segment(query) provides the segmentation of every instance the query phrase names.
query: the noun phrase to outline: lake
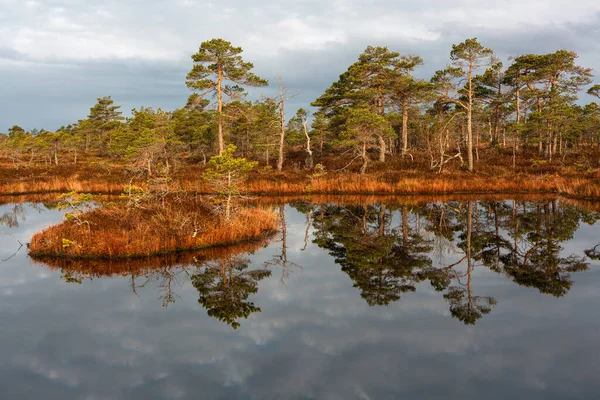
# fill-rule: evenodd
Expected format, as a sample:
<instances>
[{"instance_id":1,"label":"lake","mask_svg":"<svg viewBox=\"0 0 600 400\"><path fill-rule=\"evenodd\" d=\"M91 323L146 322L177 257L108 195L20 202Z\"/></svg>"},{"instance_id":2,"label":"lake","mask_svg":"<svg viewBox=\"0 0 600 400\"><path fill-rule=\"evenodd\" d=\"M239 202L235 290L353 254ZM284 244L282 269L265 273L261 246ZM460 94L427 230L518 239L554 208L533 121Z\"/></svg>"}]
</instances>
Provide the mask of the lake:
<instances>
[{"instance_id":1,"label":"lake","mask_svg":"<svg viewBox=\"0 0 600 400\"><path fill-rule=\"evenodd\" d=\"M600 213L566 200L548 198L490 199L330 198L320 201L291 200L273 207L280 216L281 232L268 241L225 250L122 263L52 261L47 264L30 260L25 245L33 234L64 219L52 203L6 203L0 206L0 398L7 399L413 399L591 399L600 393Z\"/></svg>"}]
</instances>

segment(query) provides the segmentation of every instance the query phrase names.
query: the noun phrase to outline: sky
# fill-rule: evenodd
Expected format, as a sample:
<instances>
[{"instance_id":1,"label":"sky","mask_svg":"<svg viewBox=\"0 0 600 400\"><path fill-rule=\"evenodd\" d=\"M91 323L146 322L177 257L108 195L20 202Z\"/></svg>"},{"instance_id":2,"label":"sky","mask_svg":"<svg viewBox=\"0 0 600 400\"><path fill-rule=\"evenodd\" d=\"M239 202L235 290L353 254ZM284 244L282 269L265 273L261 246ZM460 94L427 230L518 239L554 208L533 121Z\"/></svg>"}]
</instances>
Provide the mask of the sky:
<instances>
[{"instance_id":1,"label":"sky","mask_svg":"<svg viewBox=\"0 0 600 400\"><path fill-rule=\"evenodd\" d=\"M185 76L192 66L191 55L197 51L201 42L215 38L223 38L244 49L243 59L254 63L256 74L274 83L279 76L292 92L301 91L289 104L288 113L307 105L318 96L354 61L367 45L388 47L403 54L418 54L426 61L416 74L424 79L448 63L451 45L475 36L506 62L508 57L522 54L551 52L564 48L578 52L580 65L600 70L600 0L456 0L451 2L439 0L408 1L402 0L298 0L294 1L190 0L105 0L101 2L77 0L0 0L0 133L16 123L27 129L42 128L52 130L86 117L98 97L111 96L127 115L133 107L148 106L170 110L183 106L191 92L185 85ZM251 91L252 99L275 94L273 86Z\"/></svg>"}]
</instances>

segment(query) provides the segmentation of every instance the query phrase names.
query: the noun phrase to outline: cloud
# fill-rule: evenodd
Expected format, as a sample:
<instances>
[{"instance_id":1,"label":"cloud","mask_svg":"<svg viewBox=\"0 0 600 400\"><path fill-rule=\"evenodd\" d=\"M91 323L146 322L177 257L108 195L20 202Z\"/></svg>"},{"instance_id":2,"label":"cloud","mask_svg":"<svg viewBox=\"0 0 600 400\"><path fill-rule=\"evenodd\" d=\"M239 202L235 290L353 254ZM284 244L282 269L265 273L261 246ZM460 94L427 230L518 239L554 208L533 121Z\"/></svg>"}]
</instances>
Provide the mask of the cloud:
<instances>
[{"instance_id":1,"label":"cloud","mask_svg":"<svg viewBox=\"0 0 600 400\"><path fill-rule=\"evenodd\" d=\"M503 56L568 48L578 52L586 66L600 68L598 36L600 4L597 0L579 0L576 7L564 0L506 0L502 1L460 0L453 2L430 0L416 2L385 0L336 0L332 1L304 0L293 2L242 2L238 0L209 1L185 0L166 2L155 0L106 1L102 2L58 0L32 1L0 0L0 84L11 89L0 92L0 104L7 107L0 115L0 131L17 122L28 128L43 127L53 129L86 116L80 111L91 107L95 98L109 93L97 89L106 88L122 94L129 99L123 103L125 110L143 104L172 108L182 106L189 92L183 84L185 73L191 66L190 55L197 50L200 42L216 37L223 37L244 48L244 57L255 64L257 72L271 80L280 75L293 90L301 89L303 95L293 101L293 106L305 106L337 78L367 45L384 45L404 53L415 53L424 57L426 64L419 73L425 76L447 63L451 44L476 36ZM161 65L162 75L170 75L165 95L142 84L151 85L156 65ZM47 69L55 82L51 85L29 76L30 71ZM72 71L65 66L93 72L87 79L71 81ZM49 115L43 106L53 98L53 112ZM57 64L63 67L62 73L55 72ZM102 67L105 73L95 73Z\"/></svg>"}]
</instances>

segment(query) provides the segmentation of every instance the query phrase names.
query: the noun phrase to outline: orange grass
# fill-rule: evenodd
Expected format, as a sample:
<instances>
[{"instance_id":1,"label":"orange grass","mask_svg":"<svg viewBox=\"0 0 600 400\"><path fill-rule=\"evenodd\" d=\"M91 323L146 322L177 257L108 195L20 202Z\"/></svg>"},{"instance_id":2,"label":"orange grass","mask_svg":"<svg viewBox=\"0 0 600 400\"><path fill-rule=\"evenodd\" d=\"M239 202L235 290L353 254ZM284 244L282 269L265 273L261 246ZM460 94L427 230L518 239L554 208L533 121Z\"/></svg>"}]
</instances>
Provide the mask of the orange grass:
<instances>
[{"instance_id":1,"label":"orange grass","mask_svg":"<svg viewBox=\"0 0 600 400\"><path fill-rule=\"evenodd\" d=\"M384 194L397 195L471 193L551 193L591 199L600 199L600 173L598 169L580 168L574 159L568 162L552 164L537 163L534 156L520 158L516 172L504 165L506 160L495 157L492 152L489 157L490 162L478 162L475 173L471 174L456 168L437 175L423 165L392 157L388 163L374 163L369 173L363 176L350 171L336 172L334 166L338 160L333 157L331 170L325 176L314 178L309 171L303 170L279 172L258 167L244 187L249 194L262 195L337 194ZM124 186L130 182L131 176L123 165L91 162L86 164L24 167L16 169L0 163L0 194L60 193L74 191L90 193L118 194L122 192ZM200 178L204 169L202 165L185 165L173 175L174 189L190 193L211 194L211 188ZM131 183L142 186L147 178L139 177Z\"/></svg>"},{"instance_id":2,"label":"orange grass","mask_svg":"<svg viewBox=\"0 0 600 400\"><path fill-rule=\"evenodd\" d=\"M587 199L600 199L600 178L592 179L587 179L575 178L570 180L561 182L558 185L558 189L559 193L572 197Z\"/></svg>"},{"instance_id":3,"label":"orange grass","mask_svg":"<svg viewBox=\"0 0 600 400\"><path fill-rule=\"evenodd\" d=\"M545 192L557 192L557 182L561 182L563 178L552 176L533 176L517 175L497 177L488 177L473 175L450 175L411 177L400 177L396 179L367 175L363 176L350 174L332 174L325 177L316 179L303 179L297 178L293 180L264 180L258 179L250 180L246 186L247 193L256 194L299 194L303 193L330 194L419 194L468 193L486 192L491 193Z\"/></svg>"},{"instance_id":4,"label":"orange grass","mask_svg":"<svg viewBox=\"0 0 600 400\"><path fill-rule=\"evenodd\" d=\"M266 238L254 241L242 243L225 247L219 247L166 255L150 257L122 259L74 259L54 257L34 260L37 264L53 269L58 269L84 275L86 279L101 277L132 276L141 276L156 271L178 266L184 266L194 264L200 265L208 261L251 253L266 246L270 241Z\"/></svg>"},{"instance_id":5,"label":"orange grass","mask_svg":"<svg viewBox=\"0 0 600 400\"><path fill-rule=\"evenodd\" d=\"M127 209L118 205L111 205L89 212L81 217L86 223L78 224L74 221L68 220L34 235L29 246L30 255L35 258L54 257L73 258L94 258L111 259L145 257L234 244L247 241L263 239L277 230L277 217L272 211L258 208L243 209L228 223L210 214L202 204L191 196L186 196L182 201L171 200L164 205L156 204L146 205L144 209L137 208Z\"/></svg>"},{"instance_id":6,"label":"orange grass","mask_svg":"<svg viewBox=\"0 0 600 400\"><path fill-rule=\"evenodd\" d=\"M582 177L570 176L547 175L511 174L498 176L458 173L438 175L425 173L421 174L377 174L367 175L332 173L320 178L312 178L305 172L289 172L268 178L258 175L252 176L244 186L247 194L260 195L336 194L379 194L402 195L429 194L474 193L555 193L576 197L600 199L600 179L598 175L588 174ZM0 194L56 193L74 191L90 193L121 193L124 186L129 182L124 179L121 183L104 182L100 176L95 181L72 178L30 182L15 182L1 185ZM211 194L211 188L199 179L193 180L187 176L182 178L175 177L175 186L180 190L192 193Z\"/></svg>"}]
</instances>

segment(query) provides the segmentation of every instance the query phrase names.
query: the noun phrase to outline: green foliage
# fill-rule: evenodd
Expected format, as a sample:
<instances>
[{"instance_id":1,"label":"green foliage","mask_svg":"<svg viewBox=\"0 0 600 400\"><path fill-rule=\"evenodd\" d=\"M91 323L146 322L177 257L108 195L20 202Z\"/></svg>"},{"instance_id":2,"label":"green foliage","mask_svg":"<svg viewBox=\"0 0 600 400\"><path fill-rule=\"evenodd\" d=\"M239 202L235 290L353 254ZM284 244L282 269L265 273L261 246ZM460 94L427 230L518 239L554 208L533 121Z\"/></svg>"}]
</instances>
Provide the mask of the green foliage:
<instances>
[{"instance_id":1,"label":"green foliage","mask_svg":"<svg viewBox=\"0 0 600 400\"><path fill-rule=\"evenodd\" d=\"M478 157L485 147L513 147L514 161L521 153L535 150L552 165L554 157L564 160L576 153L581 159L571 165L585 165L580 171L595 170L599 160L585 154L592 146L600 149L600 112L596 103L580 104L576 95L591 83L592 71L576 64L578 56L574 51L560 50L545 54L524 54L511 59L507 67L474 37L452 46L449 65L434 74L428 82L415 78L412 73L424 62L421 57L378 46L367 46L354 63L311 104L318 108L313 115L301 108L288 122L284 145L296 151L283 151L292 157L301 149L306 153L305 165L310 169L314 162L326 159L337 165L336 154L351 154L342 147L354 147L366 144L365 154L378 150L381 162L388 154L407 153L409 146L428 159L430 168L441 170L443 165L453 160L462 164L465 147L472 167L474 147ZM51 167L85 160L90 165L106 165L108 170L115 161L125 160L130 171L139 175L160 176L172 174L183 161L206 164L211 155L222 152L226 143L235 144L240 155L269 164L278 150L279 118L277 101L267 98L257 101L247 101L244 88L248 86L265 86L268 82L252 73L254 65L242 58L242 50L222 38L202 42L197 52L192 55L193 65L186 77L186 85L194 91L179 109L172 111L144 107L134 108L125 122L120 108L110 96L99 97L87 117L51 132L42 128L29 131L16 124L0 135L0 152L16 169L41 164ZM587 89L587 94L600 98L600 85L596 84ZM209 107L215 94L217 108Z\"/></svg>"},{"instance_id":2,"label":"green foliage","mask_svg":"<svg viewBox=\"0 0 600 400\"><path fill-rule=\"evenodd\" d=\"M86 225L89 232L90 228L89 221L85 220L83 217L94 208L94 197L92 194L80 193L74 191L62 194L58 203L58 210L71 210L65 213L65 218L79 226Z\"/></svg>"},{"instance_id":3,"label":"green foliage","mask_svg":"<svg viewBox=\"0 0 600 400\"><path fill-rule=\"evenodd\" d=\"M85 127L85 149L88 150L93 145L101 151L105 151L107 147L112 146L113 135L116 130L124 119L120 110L120 106L116 105L110 96L106 96L97 99L97 103L90 110Z\"/></svg>"},{"instance_id":4,"label":"green foliage","mask_svg":"<svg viewBox=\"0 0 600 400\"><path fill-rule=\"evenodd\" d=\"M589 88L587 92L590 95L596 97L600 99L600 85L598 84L596 84Z\"/></svg>"},{"instance_id":5,"label":"green foliage","mask_svg":"<svg viewBox=\"0 0 600 400\"><path fill-rule=\"evenodd\" d=\"M322 164L319 163L314 166L313 173L311 174L311 178L313 179L317 179L325 176L326 175L327 175L326 167Z\"/></svg>"},{"instance_id":6,"label":"green foliage","mask_svg":"<svg viewBox=\"0 0 600 400\"><path fill-rule=\"evenodd\" d=\"M248 172L259 164L254 161L249 161L245 158L237 158L233 156L237 148L233 145L229 145L221 155L212 156L208 164L209 166L203 176L209 182L214 185L218 193L226 195L239 195L239 183L246 179Z\"/></svg>"},{"instance_id":7,"label":"green foliage","mask_svg":"<svg viewBox=\"0 0 600 400\"><path fill-rule=\"evenodd\" d=\"M203 173L203 178L208 181L216 194L213 198L216 211L223 214L228 221L234 210L236 199L242 195L240 185L247 177L248 172L257 166L258 162L249 161L245 158L237 158L233 156L237 148L233 145L228 145L221 155L213 156L209 161L207 170Z\"/></svg>"},{"instance_id":8,"label":"green foliage","mask_svg":"<svg viewBox=\"0 0 600 400\"><path fill-rule=\"evenodd\" d=\"M219 83L215 81L214 76L222 74L223 79L239 85L256 86L266 86L269 82L261 78L250 72L255 66L249 62L244 62L240 54L243 52L242 48L232 46L231 42L221 39L213 39L201 43L199 51L192 56L194 63L192 70L188 73L186 81L187 86L201 93L201 97L207 91L215 91ZM229 93L236 88L230 87L228 89Z\"/></svg>"},{"instance_id":9,"label":"green foliage","mask_svg":"<svg viewBox=\"0 0 600 400\"><path fill-rule=\"evenodd\" d=\"M123 192L120 196L120 198L126 200L127 204L127 207L139 208L143 208L143 203L151 197L149 193L143 188L139 186L129 184L125 186Z\"/></svg>"}]
</instances>

